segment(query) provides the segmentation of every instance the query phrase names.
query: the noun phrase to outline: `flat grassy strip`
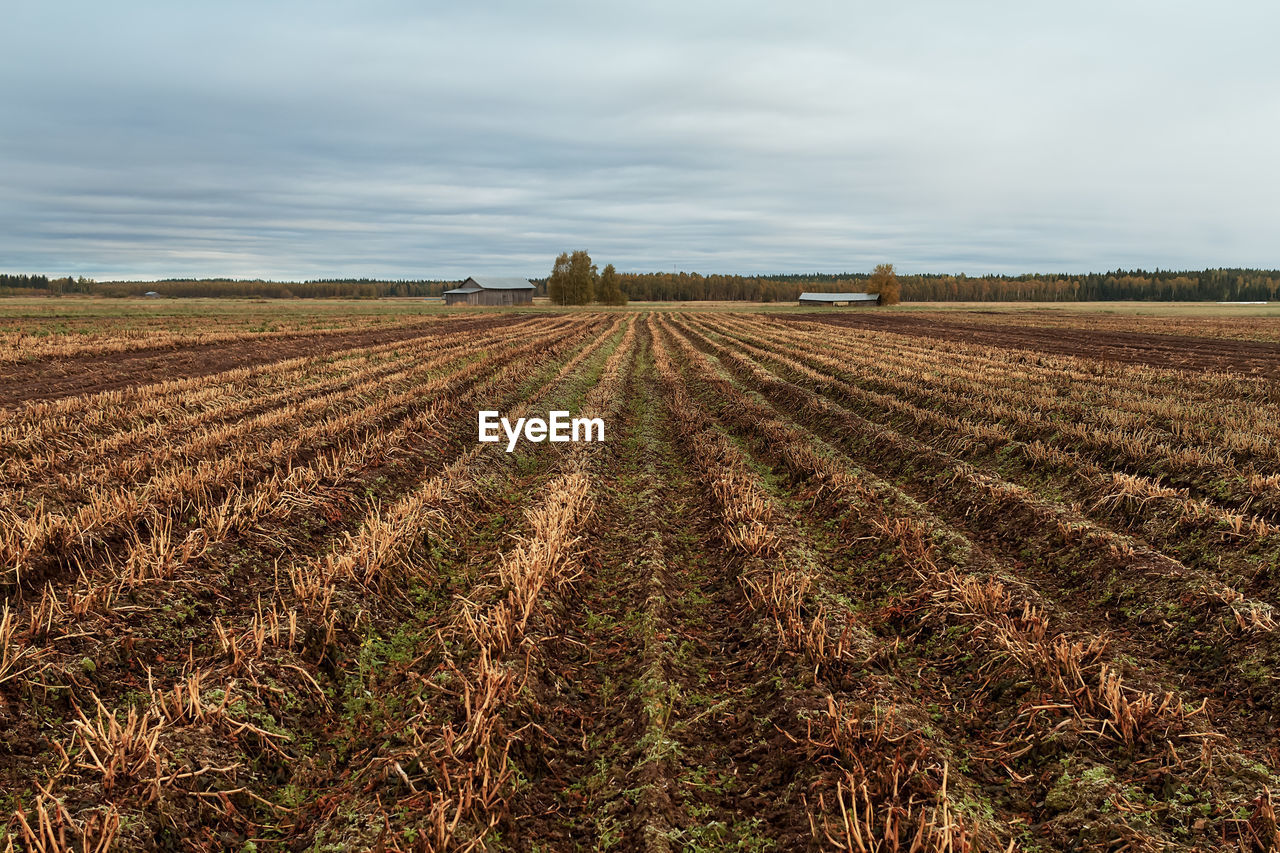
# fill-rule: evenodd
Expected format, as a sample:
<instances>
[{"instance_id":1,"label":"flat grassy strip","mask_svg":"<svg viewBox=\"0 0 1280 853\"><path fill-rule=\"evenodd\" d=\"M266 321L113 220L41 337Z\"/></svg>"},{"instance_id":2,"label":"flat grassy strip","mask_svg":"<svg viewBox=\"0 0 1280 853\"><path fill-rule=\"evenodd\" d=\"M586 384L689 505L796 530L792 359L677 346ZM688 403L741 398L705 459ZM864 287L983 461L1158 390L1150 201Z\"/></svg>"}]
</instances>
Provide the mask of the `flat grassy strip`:
<instances>
[{"instance_id":1,"label":"flat grassy strip","mask_svg":"<svg viewBox=\"0 0 1280 853\"><path fill-rule=\"evenodd\" d=\"M667 816L672 809L671 790L674 786L671 756L669 754L671 714L679 691L667 672L671 664L672 642L662 627L670 623L670 609L666 592L667 576L670 570L666 563L661 537L654 522L657 511L650 500L645 502L643 514L648 517L649 537L640 544L635 559L636 569L645 577L646 591L639 629L643 637L641 657L643 670L636 685L643 715L643 733L639 741L644 747L633 771L643 784L637 798L641 819L639 835L646 853L671 853L673 829ZM652 434L653 410L647 406L642 416L649 422L647 431L637 431L646 437L640 451L645 458L653 459L660 451ZM653 473L647 470L644 493L655 494L661 484L652 481Z\"/></svg>"}]
</instances>

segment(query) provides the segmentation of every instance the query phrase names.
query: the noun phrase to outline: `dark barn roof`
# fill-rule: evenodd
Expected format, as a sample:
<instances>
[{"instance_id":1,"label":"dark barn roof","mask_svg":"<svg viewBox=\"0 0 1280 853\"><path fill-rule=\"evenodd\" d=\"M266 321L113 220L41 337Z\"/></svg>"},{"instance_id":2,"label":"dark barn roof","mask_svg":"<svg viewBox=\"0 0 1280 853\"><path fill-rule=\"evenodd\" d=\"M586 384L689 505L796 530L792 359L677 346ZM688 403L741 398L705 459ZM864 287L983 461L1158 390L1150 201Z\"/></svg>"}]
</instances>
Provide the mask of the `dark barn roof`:
<instances>
[{"instance_id":1,"label":"dark barn roof","mask_svg":"<svg viewBox=\"0 0 1280 853\"><path fill-rule=\"evenodd\" d=\"M459 287L443 292L447 294L465 294L477 292L483 290L534 290L535 286L526 279L514 277L499 277L485 276L483 277L469 277Z\"/></svg>"},{"instance_id":2,"label":"dark barn roof","mask_svg":"<svg viewBox=\"0 0 1280 853\"><path fill-rule=\"evenodd\" d=\"M471 277L466 280L459 289L513 290L535 289L535 287L529 280L516 277L498 277L487 276L483 277Z\"/></svg>"},{"instance_id":3,"label":"dark barn roof","mask_svg":"<svg viewBox=\"0 0 1280 853\"><path fill-rule=\"evenodd\" d=\"M878 301L879 295L860 292L854 293L806 293L799 295L799 302L857 302Z\"/></svg>"}]
</instances>

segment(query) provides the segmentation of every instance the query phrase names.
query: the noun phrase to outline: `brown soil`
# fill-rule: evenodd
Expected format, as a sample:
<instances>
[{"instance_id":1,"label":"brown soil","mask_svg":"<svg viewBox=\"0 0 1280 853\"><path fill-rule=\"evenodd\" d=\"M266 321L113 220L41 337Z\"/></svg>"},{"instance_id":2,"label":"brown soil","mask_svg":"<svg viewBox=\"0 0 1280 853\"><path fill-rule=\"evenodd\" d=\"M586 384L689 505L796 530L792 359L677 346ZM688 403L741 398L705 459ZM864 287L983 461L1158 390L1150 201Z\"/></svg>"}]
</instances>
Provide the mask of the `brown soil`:
<instances>
[{"instance_id":1,"label":"brown soil","mask_svg":"<svg viewBox=\"0 0 1280 853\"><path fill-rule=\"evenodd\" d=\"M107 391L189 377L199 376L301 356L325 354L466 329L478 331L522 322L529 315L505 315L492 317L462 318L453 321L424 323L389 328L323 335L295 334L229 343L217 343L57 359L45 359L5 366L3 380L0 384L0 406L35 400L52 399Z\"/></svg>"},{"instance_id":2,"label":"brown soil","mask_svg":"<svg viewBox=\"0 0 1280 853\"><path fill-rule=\"evenodd\" d=\"M429 423L317 480L313 500L288 500L160 576L22 643L37 646L50 670L0 682L0 791L30 817L37 784L53 786L68 820L84 826L109 803L125 816L115 843L122 849L460 849L543 850L906 850L922 817L944 800L960 835L953 850L1278 850L1270 802L1276 777L1275 635L1233 629L1228 604L1185 598L1194 581L1141 549L1127 556L1113 542L1141 546L1136 529L1045 469L1025 470L873 405L858 406L829 387L747 349L688 320L658 325L685 386L773 506L768 525L781 543L766 564L801 567L811 582L800 618L856 652L807 654L742 581L766 576L763 558L745 558L724 534L728 516L696 443L682 438L677 407L654 368L653 338L642 320L604 444L592 460L592 499L574 539L572 580L542 589L523 639L495 661L515 679L495 717L506 780L435 847L428 818L453 768L490 760L455 735L472 720L471 679L489 659L464 635L463 608L487 606L505 596L498 567L515 538L535 535L527 515L565 462L549 445L477 459L435 519L423 524L379 589L339 576L330 614L307 606L285 572L345 550L376 507L393 505L473 445L464 412L474 379ZM1185 722L1160 718L1130 743L1108 734L1098 713L1072 704L1075 692L997 643L996 625L1032 623L1036 606L1051 638L1106 640L1105 660L1121 669L1130 695L1171 692L1210 709ZM149 799L141 772L121 773L105 788L69 722L100 699L120 715L171 694L201 672L204 707L236 693L224 716L173 720L163 731L163 762L176 773L162 800ZM600 317L565 329L554 352L495 357L491 401L502 410L520 400L574 407L603 355L553 381L557 365L609 323ZM970 579L1005 578L1012 602L994 615L944 606L939 579L951 568ZM111 584L131 545L98 528L86 581ZM434 402L426 397L343 429L331 442L353 447ZM323 471L328 443L239 475L238 488L250 490L281 469ZM247 652L254 628L277 606L298 615L298 633ZM1036 493L1019 499L984 493L953 476L966 463ZM495 316L384 330L385 341L507 324ZM199 521L175 501L150 496L147 510L174 523L166 538L180 543ZM810 447L869 489L840 491L795 448ZM1187 528L1167 535L1205 554L1205 571L1221 571L1222 546ZM856 844L844 808L855 781L861 788L868 845ZM1073 520L1089 520L1107 541L1055 523L1076 499ZM81 579L64 570L43 580L68 597ZM10 596L22 631L39 597ZM544 328L536 321L508 329L518 339Z\"/></svg>"},{"instance_id":3,"label":"brown soil","mask_svg":"<svg viewBox=\"0 0 1280 853\"><path fill-rule=\"evenodd\" d=\"M1229 663L1237 655L1266 661L1275 641L1261 636L1241 636L1215 627L1220 616L1186 615L1187 608L1207 608L1165 571L1159 572L1150 553L1123 560L1118 552L1074 546L1026 509L1022 518L1013 506L953 486L940 488L956 458L854 417L842 424L815 415L789 373L765 383L721 360L736 378L771 402L776 417L829 443L864 472L880 476L912 501L894 507L894 515L919 514L960 537L968 548L949 555L977 575L992 572L1025 580L1061 637L1104 637L1113 657L1131 667L1123 676L1132 686L1158 694L1171 687L1208 699L1222 747L1255 761L1274 761L1274 719L1264 701L1241 689L1241 674ZM855 577L859 581L837 591L852 601L871 590L862 610L865 624L912 664L896 673L900 680L914 669L917 677L903 706L953 709L934 724L952 739L953 755L963 755L970 768L954 776L957 782L966 775L993 793L1003 784L973 744L999 742L1029 706L1050 701L1025 679L1026 673L1002 668L1001 655L976 643L950 645L969 630L962 619L937 627L926 616L934 591L926 581L917 593L898 598L922 579L894 569L879 553L877 528L863 524L857 509L839 498L823 505L816 490L806 540L817 546L827 529L836 531L850 563L833 565L829 583ZM1052 747L1035 746L1017 763L1018 784L993 798L998 816L1003 805L1023 814L1046 849L1126 849L1111 841L1131 829L1107 818L1082 829L1072 825L1078 816L1058 816L1064 798L1055 794L1076 756L1059 766ZM767 433L755 427L770 416L741 411L751 404L726 395L719 400L728 428L743 437L761 464L775 470L788 465ZM1156 761L1119 748L1097 754L1133 787L1153 781L1135 769ZM1205 826L1188 818L1179 829L1171 811L1164 826L1186 840ZM1127 582L1142 593L1118 606L1103 589L1124 589ZM698 381L696 368L688 374L703 399L716 404L714 383ZM1206 799L1233 797L1230 780L1221 783ZM1170 798L1168 791L1152 784L1146 795L1156 801ZM1180 627L1164 617L1176 611L1184 613ZM1156 849L1136 842L1127 849ZM837 526L823 528L823 514ZM806 475L797 466L791 475L803 479Z\"/></svg>"},{"instance_id":4,"label":"brown soil","mask_svg":"<svg viewBox=\"0 0 1280 853\"><path fill-rule=\"evenodd\" d=\"M716 545L716 523L677 449L680 445L659 411L645 403L661 398L652 377L632 375L627 406L608 456L606 482L584 535L584 577L572 590L550 599L558 632L538 639L529 681L538 697L535 723L543 741L512 754L528 784L518 791L502 835L516 850L616 849L658 851L681 849L813 849L803 795L820 771L800 744L806 736L805 714L816 714L826 700L801 665L779 651L769 631L772 622L751 610L738 579L738 561Z\"/></svg>"},{"instance_id":5,"label":"brown soil","mask_svg":"<svg viewBox=\"0 0 1280 853\"><path fill-rule=\"evenodd\" d=\"M112 707L128 703L128 693L185 679L188 665L203 672L211 685L239 677L242 684L268 672L273 685L263 705L250 690L254 712L285 724L295 733L283 749L264 748L263 744L197 723L172 736L187 757L220 767L236 765L240 781L277 791L291 781L324 791L333 785L331 744L345 744L344 718L315 710L342 708L346 671L357 660L365 634L342 626L330 637L303 622L296 644L286 649L274 643L246 669L219 650L213 622L239 633L260 603L280 596L278 566L305 562L338 547L343 538L356 533L374 505L392 503L473 445L467 419L443 416L443 428L417 430L387 453L316 485L314 504L284 503L271 518L262 518L252 530L217 543L170 577L131 591L132 607L84 615L86 631L40 645L56 660L94 660L92 668L58 666L58 681L69 687L42 691L39 681L27 694L18 694L16 680L0 686L0 791L22 791L42 777L45 751L67 733L59 718L74 716L73 706L92 707L90 691ZM262 805L291 832L305 833L311 812L272 811L271 804L233 791L225 809L213 808L196 796L182 794L145 811L146 819L130 821L116 841L119 849L241 849L261 828L252 818ZM352 606L368 623L374 619L391 634L415 615L400 596L376 596L376 612L361 595ZM520 380L537 360L525 356L507 380L490 388L491 399L503 409L523 398ZM134 778L119 781L110 794L125 802L137 793ZM310 447L284 464L300 470L312 464L319 447ZM342 435L352 443L386 426L369 422ZM63 797L73 808L92 795L76 788ZM403 419L431 402L424 398L392 415ZM302 737L325 748L295 748ZM345 589L338 593L341 608L353 593ZM507 367L510 360L499 356L494 368ZM328 698L318 695L320 683L330 691ZM454 332L474 324L448 324ZM65 577L54 577L52 585L61 588ZM113 539L103 547L123 547ZM246 485L261 480L250 474Z\"/></svg>"},{"instance_id":6,"label":"brown soil","mask_svg":"<svg viewBox=\"0 0 1280 853\"><path fill-rule=\"evenodd\" d=\"M839 327L866 329L985 345L1180 369L1226 370L1268 377L1280 377L1280 343L1103 330L1052 328L1022 325L1013 316L1005 323L977 322L951 319L955 314L946 315L873 313L869 312L792 315L786 319L827 323Z\"/></svg>"}]
</instances>

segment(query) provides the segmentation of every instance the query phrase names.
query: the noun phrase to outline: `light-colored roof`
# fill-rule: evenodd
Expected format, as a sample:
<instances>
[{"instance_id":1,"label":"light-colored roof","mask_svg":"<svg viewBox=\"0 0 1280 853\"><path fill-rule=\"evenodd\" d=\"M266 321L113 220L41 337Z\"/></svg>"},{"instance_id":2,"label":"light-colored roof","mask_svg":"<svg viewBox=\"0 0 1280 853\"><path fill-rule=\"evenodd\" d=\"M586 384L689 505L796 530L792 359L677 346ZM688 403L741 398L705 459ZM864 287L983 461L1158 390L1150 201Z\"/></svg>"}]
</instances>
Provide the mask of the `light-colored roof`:
<instances>
[{"instance_id":1,"label":"light-colored roof","mask_svg":"<svg viewBox=\"0 0 1280 853\"><path fill-rule=\"evenodd\" d=\"M828 302L873 301L878 300L878 294L872 294L860 292L854 293L806 293L799 295L799 301Z\"/></svg>"},{"instance_id":2,"label":"light-colored roof","mask_svg":"<svg viewBox=\"0 0 1280 853\"><path fill-rule=\"evenodd\" d=\"M447 294L466 294L480 291L482 288L473 284L472 286L465 286L445 291L444 291L442 295Z\"/></svg>"},{"instance_id":3,"label":"light-colored roof","mask_svg":"<svg viewBox=\"0 0 1280 853\"><path fill-rule=\"evenodd\" d=\"M534 290L534 286L529 280L516 277L500 277L490 276L476 277L472 276L463 283L463 289L467 287L468 283L473 283L486 290L514 290L523 289Z\"/></svg>"}]
</instances>

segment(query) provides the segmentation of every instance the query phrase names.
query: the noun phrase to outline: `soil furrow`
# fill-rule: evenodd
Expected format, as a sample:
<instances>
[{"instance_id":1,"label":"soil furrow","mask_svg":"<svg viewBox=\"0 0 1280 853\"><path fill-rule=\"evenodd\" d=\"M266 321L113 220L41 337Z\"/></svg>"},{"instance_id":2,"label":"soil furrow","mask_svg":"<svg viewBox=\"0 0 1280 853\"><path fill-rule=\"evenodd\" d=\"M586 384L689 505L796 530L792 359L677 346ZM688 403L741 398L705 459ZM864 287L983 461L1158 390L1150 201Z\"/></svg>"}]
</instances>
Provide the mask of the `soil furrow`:
<instances>
[{"instance_id":1,"label":"soil furrow","mask_svg":"<svg viewBox=\"0 0 1280 853\"><path fill-rule=\"evenodd\" d=\"M441 323L415 324L385 329L321 335L278 336L240 342L182 346L171 352L126 352L9 364L4 367L6 378L0 389L0 406L31 400L47 400L128 388L185 377L205 376L237 368L277 361L301 355L328 353L432 335L449 328L480 330L525 322L528 316L509 315L500 317L466 318Z\"/></svg>"}]
</instances>

